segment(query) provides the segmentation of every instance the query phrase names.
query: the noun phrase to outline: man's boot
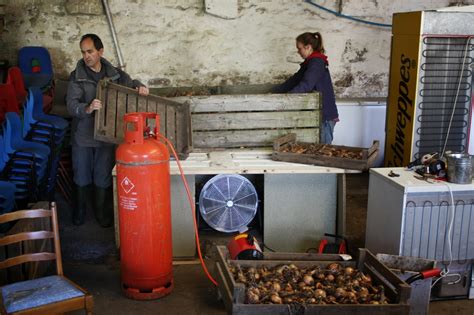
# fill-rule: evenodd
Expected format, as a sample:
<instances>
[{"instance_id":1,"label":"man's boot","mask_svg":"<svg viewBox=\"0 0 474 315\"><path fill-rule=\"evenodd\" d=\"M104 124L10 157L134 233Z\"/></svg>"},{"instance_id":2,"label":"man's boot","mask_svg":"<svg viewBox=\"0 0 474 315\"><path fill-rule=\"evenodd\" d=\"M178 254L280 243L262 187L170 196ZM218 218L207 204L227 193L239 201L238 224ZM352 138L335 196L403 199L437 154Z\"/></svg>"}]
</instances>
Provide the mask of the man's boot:
<instances>
[{"instance_id":1,"label":"man's boot","mask_svg":"<svg viewBox=\"0 0 474 315\"><path fill-rule=\"evenodd\" d=\"M113 200L113 187L104 188L96 186L94 187L95 193L95 204L94 211L97 222L103 227L111 227L114 223Z\"/></svg>"},{"instance_id":2,"label":"man's boot","mask_svg":"<svg viewBox=\"0 0 474 315\"><path fill-rule=\"evenodd\" d=\"M87 209L91 209L91 201L93 197L92 192L92 185L82 186L75 185L75 205L73 209L72 221L74 225L80 225L84 224L87 211Z\"/></svg>"}]
</instances>

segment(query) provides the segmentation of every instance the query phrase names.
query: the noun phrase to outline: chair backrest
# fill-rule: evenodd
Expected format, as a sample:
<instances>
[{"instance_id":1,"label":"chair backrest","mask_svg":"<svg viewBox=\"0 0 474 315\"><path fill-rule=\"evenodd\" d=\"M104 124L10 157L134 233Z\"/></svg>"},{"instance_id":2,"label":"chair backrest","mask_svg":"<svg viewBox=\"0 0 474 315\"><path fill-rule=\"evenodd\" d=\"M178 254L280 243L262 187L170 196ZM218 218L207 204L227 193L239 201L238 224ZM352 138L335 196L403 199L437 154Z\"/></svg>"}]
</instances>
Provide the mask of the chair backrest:
<instances>
[{"instance_id":1,"label":"chair backrest","mask_svg":"<svg viewBox=\"0 0 474 315\"><path fill-rule=\"evenodd\" d=\"M19 67L23 74L27 74L40 73L53 75L52 63L50 55L48 51L45 47L37 46L25 46L19 50L18 57L18 61Z\"/></svg>"},{"instance_id":2,"label":"chair backrest","mask_svg":"<svg viewBox=\"0 0 474 315\"><path fill-rule=\"evenodd\" d=\"M31 262L49 261L56 260L56 270L58 275L63 275L62 262L58 226L57 211L55 202L51 202L50 209L19 210L11 213L0 215L0 224L6 223L23 219L31 219L50 218L51 226L51 230L41 230L22 232L17 234L7 235L0 238L0 247L2 248L9 245L35 240L53 240L54 244L53 248L54 252L39 251L32 253L20 253L18 256L10 257L0 262L0 269L4 269Z\"/></svg>"},{"instance_id":3,"label":"chair backrest","mask_svg":"<svg viewBox=\"0 0 474 315\"><path fill-rule=\"evenodd\" d=\"M14 86L10 84L0 84L0 108L1 108L6 112L14 112L18 113L19 111L18 104L15 92Z\"/></svg>"},{"instance_id":4,"label":"chair backrest","mask_svg":"<svg viewBox=\"0 0 474 315\"><path fill-rule=\"evenodd\" d=\"M19 106L19 108L21 108L26 98L27 94L27 92L24 83L23 75L19 67L13 66L15 67L11 67L8 69L7 84L13 85Z\"/></svg>"},{"instance_id":5,"label":"chair backrest","mask_svg":"<svg viewBox=\"0 0 474 315\"><path fill-rule=\"evenodd\" d=\"M30 100L31 104L33 105L32 108L32 112L35 117L39 117L44 114L43 109L43 95L41 89L38 87L30 87L28 90L28 94L32 96L32 100Z\"/></svg>"},{"instance_id":6,"label":"chair backrest","mask_svg":"<svg viewBox=\"0 0 474 315\"><path fill-rule=\"evenodd\" d=\"M4 135L5 139L6 147L9 148L11 143L17 144L21 142L23 142L22 129L22 125L21 120L18 114L9 112L6 115L4 127ZM8 148L7 151L9 151Z\"/></svg>"}]
</instances>

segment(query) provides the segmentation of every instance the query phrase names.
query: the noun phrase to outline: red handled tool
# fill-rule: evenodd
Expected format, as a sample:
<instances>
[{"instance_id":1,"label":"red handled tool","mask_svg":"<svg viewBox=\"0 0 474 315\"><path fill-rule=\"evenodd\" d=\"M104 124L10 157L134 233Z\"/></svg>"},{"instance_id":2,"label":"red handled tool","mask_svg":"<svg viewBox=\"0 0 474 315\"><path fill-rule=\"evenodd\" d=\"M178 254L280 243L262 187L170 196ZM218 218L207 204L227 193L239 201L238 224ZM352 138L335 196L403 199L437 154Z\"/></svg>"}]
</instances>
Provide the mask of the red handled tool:
<instances>
[{"instance_id":1,"label":"red handled tool","mask_svg":"<svg viewBox=\"0 0 474 315\"><path fill-rule=\"evenodd\" d=\"M423 271L414 275L410 277L405 280L406 283L410 284L415 281L429 278L433 277L437 277L440 276L441 270L442 269L436 268L428 270L424 271Z\"/></svg>"}]
</instances>

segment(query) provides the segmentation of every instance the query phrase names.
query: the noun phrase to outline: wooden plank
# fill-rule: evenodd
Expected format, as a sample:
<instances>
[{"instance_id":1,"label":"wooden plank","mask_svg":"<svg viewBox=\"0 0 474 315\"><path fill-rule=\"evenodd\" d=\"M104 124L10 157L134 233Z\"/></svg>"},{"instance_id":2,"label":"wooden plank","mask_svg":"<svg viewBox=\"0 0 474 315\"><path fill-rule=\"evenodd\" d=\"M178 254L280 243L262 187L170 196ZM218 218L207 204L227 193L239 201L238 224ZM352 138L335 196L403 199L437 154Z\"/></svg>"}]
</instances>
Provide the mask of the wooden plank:
<instances>
[{"instance_id":1,"label":"wooden plank","mask_svg":"<svg viewBox=\"0 0 474 315\"><path fill-rule=\"evenodd\" d=\"M193 132L193 146L197 148L228 148L251 147L260 147L271 146L273 140L290 132L296 133L299 139L305 139L305 141L314 142L319 138L319 128L307 128L305 129L297 129L290 130L282 129L278 130L274 129L257 130L215 131Z\"/></svg>"},{"instance_id":2,"label":"wooden plank","mask_svg":"<svg viewBox=\"0 0 474 315\"><path fill-rule=\"evenodd\" d=\"M319 94L315 93L310 93L306 94L271 94L249 95L224 95L202 96L192 96L188 98L191 105L191 113L218 112L224 112L267 111L271 112L276 111L287 111L316 110L320 109Z\"/></svg>"},{"instance_id":3,"label":"wooden plank","mask_svg":"<svg viewBox=\"0 0 474 315\"><path fill-rule=\"evenodd\" d=\"M193 140L193 136L191 130L187 127L191 125L191 117L189 104L185 103L183 107L176 111L176 146L178 147L177 152L182 152L180 153L187 156L192 149ZM184 156L180 156L180 160L184 158Z\"/></svg>"},{"instance_id":4,"label":"wooden plank","mask_svg":"<svg viewBox=\"0 0 474 315\"><path fill-rule=\"evenodd\" d=\"M258 129L303 128L314 128L319 126L319 113L316 111L299 111L291 112L280 111L276 112L256 112L238 113L234 112L228 113L200 114L193 113L192 119L193 132L197 131L218 130L235 130Z\"/></svg>"},{"instance_id":5,"label":"wooden plank","mask_svg":"<svg viewBox=\"0 0 474 315\"><path fill-rule=\"evenodd\" d=\"M143 96L141 96L137 94L137 112L148 112L147 102L147 98Z\"/></svg>"},{"instance_id":6,"label":"wooden plank","mask_svg":"<svg viewBox=\"0 0 474 315\"><path fill-rule=\"evenodd\" d=\"M94 127L95 125L94 132L94 138L98 137L103 136L107 133L104 129L104 124L103 124L105 112L104 110L99 110L95 112L94 117L95 122ZM99 83L96 90L96 99L103 100L105 100L107 81L103 80L99 82Z\"/></svg>"},{"instance_id":7,"label":"wooden plank","mask_svg":"<svg viewBox=\"0 0 474 315\"><path fill-rule=\"evenodd\" d=\"M264 252L264 260L278 260L307 261L305 260L314 261L342 261L341 255L335 254L328 254L306 253L297 253L275 252Z\"/></svg>"},{"instance_id":8,"label":"wooden plank","mask_svg":"<svg viewBox=\"0 0 474 315\"><path fill-rule=\"evenodd\" d=\"M124 116L127 111L127 98L128 98L127 94L122 92L118 92L117 99L116 114L117 112L116 119L117 125L115 132L115 137L122 136L124 131Z\"/></svg>"},{"instance_id":9,"label":"wooden plank","mask_svg":"<svg viewBox=\"0 0 474 315\"><path fill-rule=\"evenodd\" d=\"M218 282L218 286L217 288L219 291L227 311L230 315L232 313L233 299L233 292L230 288L228 283L225 278L225 274L228 272L223 271L223 268L219 262L216 262L216 270L217 268L216 277L216 281Z\"/></svg>"},{"instance_id":10,"label":"wooden plank","mask_svg":"<svg viewBox=\"0 0 474 315\"><path fill-rule=\"evenodd\" d=\"M261 266L265 266L269 268L275 267L280 265L284 265L293 264L298 267L301 268L319 267L324 270L326 266L332 263L337 263L344 267L356 267L355 261L343 261L337 260L333 261L329 260L324 261L292 260L229 260L229 265L236 265L247 268L249 267L253 267L255 268Z\"/></svg>"},{"instance_id":11,"label":"wooden plank","mask_svg":"<svg viewBox=\"0 0 474 315\"><path fill-rule=\"evenodd\" d=\"M274 304L234 304L232 310L232 314L237 315L283 315L294 314L317 315L341 315L339 314L350 315L354 314L363 315L405 315L409 314L409 305L388 304L384 305L349 304L337 304L318 305L308 304L304 305L294 304L284 304L280 305Z\"/></svg>"},{"instance_id":12,"label":"wooden plank","mask_svg":"<svg viewBox=\"0 0 474 315\"><path fill-rule=\"evenodd\" d=\"M165 129L164 135L165 134L168 140L172 141L172 143L176 143L177 135L177 129L180 126L176 126L177 122L176 115L176 108L168 106L166 109L166 117L164 125ZM179 147L178 143L176 147Z\"/></svg>"},{"instance_id":13,"label":"wooden plank","mask_svg":"<svg viewBox=\"0 0 474 315\"><path fill-rule=\"evenodd\" d=\"M113 90L109 89L106 94L106 98L105 102L102 103L105 114L104 115L104 119L103 124L105 128L106 132L106 134L110 134L112 135L116 134L117 125L116 124L116 105L117 101L118 91Z\"/></svg>"}]
</instances>

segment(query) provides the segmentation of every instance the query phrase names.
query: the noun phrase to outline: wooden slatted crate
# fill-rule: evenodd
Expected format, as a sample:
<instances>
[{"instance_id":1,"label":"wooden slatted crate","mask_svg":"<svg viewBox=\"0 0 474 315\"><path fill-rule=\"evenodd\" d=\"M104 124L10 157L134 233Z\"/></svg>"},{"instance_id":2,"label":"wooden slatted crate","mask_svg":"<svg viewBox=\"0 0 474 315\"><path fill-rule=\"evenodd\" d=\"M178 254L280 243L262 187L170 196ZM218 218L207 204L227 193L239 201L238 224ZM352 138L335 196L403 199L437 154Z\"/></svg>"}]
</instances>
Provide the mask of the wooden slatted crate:
<instances>
[{"instance_id":1,"label":"wooden slatted crate","mask_svg":"<svg viewBox=\"0 0 474 315\"><path fill-rule=\"evenodd\" d=\"M330 149L341 150L348 152L361 153L361 159L356 159L345 157L328 156L316 153L312 154L288 152L286 152L288 147L295 144L308 145L314 144L301 139L297 143L297 134L292 133L274 140L273 149L272 160L296 163L308 164L331 167L359 170L363 171L369 169L377 157L379 146L379 141L375 140L370 148L365 148L331 145L319 145Z\"/></svg>"},{"instance_id":2,"label":"wooden slatted crate","mask_svg":"<svg viewBox=\"0 0 474 315\"><path fill-rule=\"evenodd\" d=\"M309 142L319 141L320 114L321 106L319 93L309 93L307 94L254 94L232 95L190 96L184 96L171 98L180 102L189 101L191 111L194 148L208 149L213 148L267 147L271 147L274 139L291 132L297 134L299 138Z\"/></svg>"},{"instance_id":3,"label":"wooden slatted crate","mask_svg":"<svg viewBox=\"0 0 474 315\"><path fill-rule=\"evenodd\" d=\"M409 314L409 307L408 300L410 296L411 287L399 278L366 249L360 249L358 261L342 261L337 259L339 255L295 253L265 253L264 260L231 260L227 248L223 246L217 246L216 272L218 285L218 292L224 303L228 314L251 315L279 314L283 315L295 313L300 314L324 314L328 315L351 314L378 315ZM236 282L230 270L231 265L243 267L256 267L265 266L269 268L285 264L293 264L301 268L305 268L317 266L323 267L332 262L336 262L343 266L350 266L358 269L371 276L374 282L384 286L386 295L394 303L388 304L310 304L303 305L295 304L245 304L245 298L246 288L244 284Z\"/></svg>"},{"instance_id":4,"label":"wooden slatted crate","mask_svg":"<svg viewBox=\"0 0 474 315\"><path fill-rule=\"evenodd\" d=\"M101 100L103 104L103 109L98 111L95 116L95 123L94 138L106 142L119 144L123 141L124 129L123 117L125 113L136 112L153 112L160 114L160 133L164 135L174 146L181 159L185 159L192 150L192 141L190 109L189 104L185 103L184 104L154 95L142 96L138 94L137 90L129 88L104 80L99 83L97 91L97 98ZM150 121L149 125L153 127L154 122Z\"/></svg>"}]
</instances>

